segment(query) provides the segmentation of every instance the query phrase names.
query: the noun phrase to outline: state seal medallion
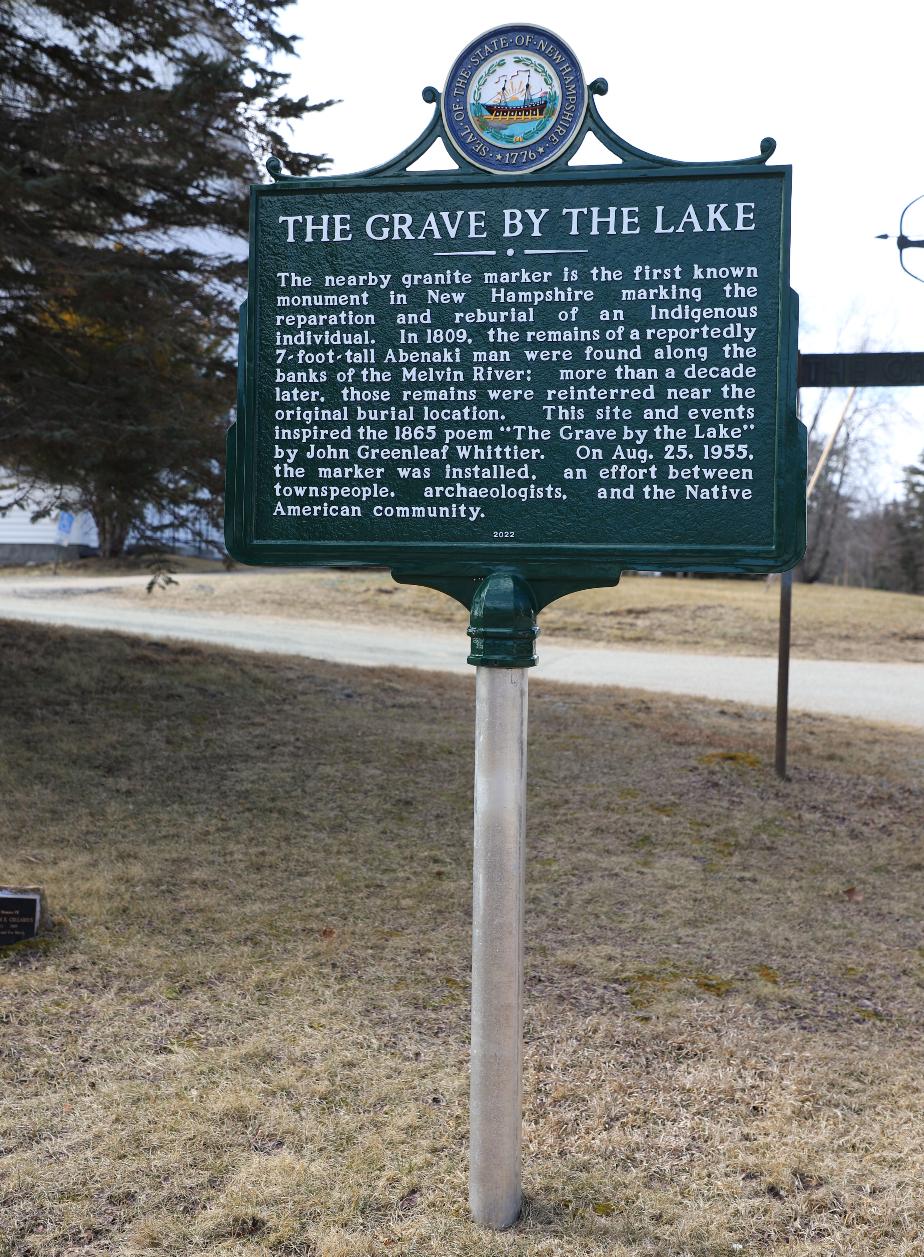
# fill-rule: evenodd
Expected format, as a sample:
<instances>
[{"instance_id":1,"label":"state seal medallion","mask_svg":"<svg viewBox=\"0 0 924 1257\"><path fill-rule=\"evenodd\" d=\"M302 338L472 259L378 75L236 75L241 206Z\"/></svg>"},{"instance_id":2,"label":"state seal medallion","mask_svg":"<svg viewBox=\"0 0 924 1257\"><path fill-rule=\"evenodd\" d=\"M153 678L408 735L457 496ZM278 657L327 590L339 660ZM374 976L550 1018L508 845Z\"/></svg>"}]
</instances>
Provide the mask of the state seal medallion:
<instances>
[{"instance_id":1,"label":"state seal medallion","mask_svg":"<svg viewBox=\"0 0 924 1257\"><path fill-rule=\"evenodd\" d=\"M582 72L572 50L554 34L537 26L514 24L493 29L472 42L456 60L446 82L441 104L446 133L464 160L482 169L505 174L540 168L558 159L579 135L587 104L587 91Z\"/></svg>"}]
</instances>

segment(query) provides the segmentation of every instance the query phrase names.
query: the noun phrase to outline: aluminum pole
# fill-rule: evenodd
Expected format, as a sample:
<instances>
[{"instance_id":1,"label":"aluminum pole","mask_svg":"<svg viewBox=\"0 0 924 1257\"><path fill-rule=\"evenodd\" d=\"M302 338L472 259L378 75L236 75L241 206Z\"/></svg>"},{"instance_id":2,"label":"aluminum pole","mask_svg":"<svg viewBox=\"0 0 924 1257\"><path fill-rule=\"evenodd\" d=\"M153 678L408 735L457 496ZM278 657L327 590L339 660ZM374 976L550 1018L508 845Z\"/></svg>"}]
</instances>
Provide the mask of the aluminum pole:
<instances>
[{"instance_id":1,"label":"aluminum pole","mask_svg":"<svg viewBox=\"0 0 924 1257\"><path fill-rule=\"evenodd\" d=\"M493 1229L505 1229L517 1221L521 1208L523 957L524 874L528 674L526 668L478 667L476 671L476 720L471 1066L470 1097L470 1211L475 1221Z\"/></svg>"}]
</instances>

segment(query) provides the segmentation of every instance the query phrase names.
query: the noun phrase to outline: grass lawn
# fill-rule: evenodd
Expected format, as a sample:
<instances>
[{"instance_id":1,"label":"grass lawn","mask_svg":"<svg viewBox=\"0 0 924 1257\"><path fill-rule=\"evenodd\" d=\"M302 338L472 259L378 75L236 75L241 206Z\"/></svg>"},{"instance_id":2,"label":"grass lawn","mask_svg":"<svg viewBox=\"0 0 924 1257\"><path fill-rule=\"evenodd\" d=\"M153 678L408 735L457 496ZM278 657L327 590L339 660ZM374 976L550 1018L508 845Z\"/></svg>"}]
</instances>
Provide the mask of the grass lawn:
<instances>
[{"instance_id":1,"label":"grass lawn","mask_svg":"<svg viewBox=\"0 0 924 1257\"><path fill-rule=\"evenodd\" d=\"M776 654L780 586L759 581L646 578L628 574L616 588L582 591L551 605L541 616L542 630L585 642L629 647L740 655ZM231 574L179 573L178 584L148 594L139 586L100 593L99 597L144 600L159 608L251 615L255 614L376 624L388 622L466 632L467 614L458 603L432 590L396 584L387 572L313 570L256 572L239 570ZM924 662L924 598L881 591L799 584L794 588L793 654L805 658Z\"/></svg>"},{"instance_id":2,"label":"grass lawn","mask_svg":"<svg viewBox=\"0 0 924 1257\"><path fill-rule=\"evenodd\" d=\"M532 688L526 1002L525 1218L503 1236L479 1231L466 1218L467 1048L473 699L472 679L366 670L1 623L0 880L45 884L56 923L48 938L0 953L0 1255L11 1257L120 1254L346 1257L748 1257L919 1257L924 1229L922 850L924 755L919 735L801 715L791 735L792 782L773 778L771 713L686 699L535 684Z\"/></svg>"}]
</instances>

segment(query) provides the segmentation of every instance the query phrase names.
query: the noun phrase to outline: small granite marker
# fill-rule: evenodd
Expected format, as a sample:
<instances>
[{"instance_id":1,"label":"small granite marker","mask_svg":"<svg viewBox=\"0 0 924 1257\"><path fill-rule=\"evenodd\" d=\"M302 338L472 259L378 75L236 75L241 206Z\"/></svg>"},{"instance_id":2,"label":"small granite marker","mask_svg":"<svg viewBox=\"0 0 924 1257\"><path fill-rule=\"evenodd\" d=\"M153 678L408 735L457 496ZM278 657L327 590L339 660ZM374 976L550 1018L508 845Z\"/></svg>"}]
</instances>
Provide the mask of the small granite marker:
<instances>
[{"instance_id":1,"label":"small granite marker","mask_svg":"<svg viewBox=\"0 0 924 1257\"><path fill-rule=\"evenodd\" d=\"M44 894L40 887L0 887L0 947L4 947L35 938L39 931L45 909Z\"/></svg>"}]
</instances>

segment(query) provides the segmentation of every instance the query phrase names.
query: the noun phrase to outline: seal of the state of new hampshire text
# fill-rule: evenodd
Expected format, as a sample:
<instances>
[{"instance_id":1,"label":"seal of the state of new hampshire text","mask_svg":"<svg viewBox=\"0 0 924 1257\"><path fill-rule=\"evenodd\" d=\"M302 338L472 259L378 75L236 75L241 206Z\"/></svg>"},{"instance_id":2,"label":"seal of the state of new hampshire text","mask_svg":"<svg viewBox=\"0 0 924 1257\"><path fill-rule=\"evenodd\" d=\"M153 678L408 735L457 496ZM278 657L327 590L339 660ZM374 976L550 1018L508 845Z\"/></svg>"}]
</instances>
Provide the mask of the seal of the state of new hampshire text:
<instances>
[{"instance_id":1,"label":"seal of the state of new hampshire text","mask_svg":"<svg viewBox=\"0 0 924 1257\"><path fill-rule=\"evenodd\" d=\"M457 59L449 73L441 102L446 132L455 148L471 164L494 173L507 174L544 167L561 156L579 134L587 105L587 92L581 68L569 47L555 35L539 27L516 24L493 29L472 42Z\"/></svg>"}]
</instances>

